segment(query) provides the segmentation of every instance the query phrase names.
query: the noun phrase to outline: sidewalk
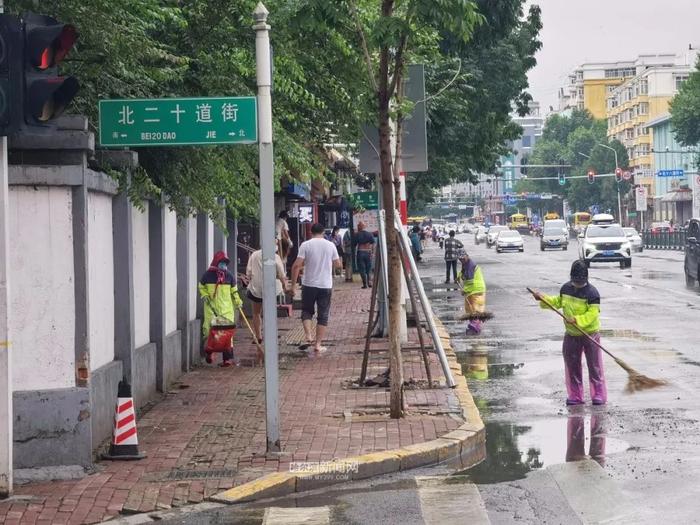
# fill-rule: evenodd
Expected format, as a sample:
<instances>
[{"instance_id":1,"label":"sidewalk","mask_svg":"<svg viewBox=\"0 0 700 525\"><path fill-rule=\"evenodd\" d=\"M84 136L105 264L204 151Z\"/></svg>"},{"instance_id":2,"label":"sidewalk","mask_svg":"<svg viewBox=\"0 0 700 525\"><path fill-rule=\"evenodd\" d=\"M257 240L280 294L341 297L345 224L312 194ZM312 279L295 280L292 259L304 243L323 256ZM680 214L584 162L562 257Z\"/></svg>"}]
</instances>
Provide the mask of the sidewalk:
<instances>
[{"instance_id":1,"label":"sidewalk","mask_svg":"<svg viewBox=\"0 0 700 525\"><path fill-rule=\"evenodd\" d=\"M283 455L265 456L264 368L242 366L228 370L206 365L183 376L159 403L138 420L140 449L148 458L132 462L97 462L96 472L80 480L39 483L16 487L14 500L0 501L0 523L96 523L121 514L144 512L197 503L221 491L275 472L288 472L291 461L317 462L394 449L431 440L458 428L463 421L460 403L455 391L446 387L436 355L430 354L432 377L443 380L438 388L427 389L423 385L426 378L419 352L404 352L405 380L415 379L417 387L404 392L410 410L404 419L392 420L388 417L389 389L353 387L351 382L359 377L371 290L362 290L359 285L336 280L326 353L316 357L296 348L303 338L298 310L289 318L279 318L280 337L281 431ZM388 367L388 353L372 353L368 377L374 377ZM249 356L254 355L254 345L245 329L237 330L235 346ZM414 329L410 331L410 340L418 340Z\"/></svg>"}]
</instances>

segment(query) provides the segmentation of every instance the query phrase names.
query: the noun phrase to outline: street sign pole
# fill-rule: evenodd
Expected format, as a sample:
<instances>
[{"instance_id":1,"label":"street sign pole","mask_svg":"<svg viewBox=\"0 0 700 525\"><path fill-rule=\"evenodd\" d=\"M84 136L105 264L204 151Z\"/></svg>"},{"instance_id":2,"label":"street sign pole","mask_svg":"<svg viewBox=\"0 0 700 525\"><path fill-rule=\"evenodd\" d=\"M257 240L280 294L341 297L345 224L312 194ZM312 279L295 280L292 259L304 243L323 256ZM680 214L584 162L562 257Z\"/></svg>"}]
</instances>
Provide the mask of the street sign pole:
<instances>
[{"instance_id":1,"label":"street sign pole","mask_svg":"<svg viewBox=\"0 0 700 525\"><path fill-rule=\"evenodd\" d=\"M278 339L276 301L276 260L274 198L274 177L271 98L271 62L269 36L270 27L267 23L268 11L260 1L253 12L254 24L253 28L256 32L256 65L259 115L258 117L259 153L260 207L260 220L263 267L263 330L265 346L266 437L267 441L267 452L280 452Z\"/></svg>"},{"instance_id":2,"label":"street sign pole","mask_svg":"<svg viewBox=\"0 0 700 525\"><path fill-rule=\"evenodd\" d=\"M0 427L5 428L0 434L0 498L11 496L13 485L13 426L12 397L11 342L9 318L10 314L10 279L9 256L9 184L7 138L1 136L0 141ZM4 12L3 0L0 0L0 14Z\"/></svg>"}]
</instances>

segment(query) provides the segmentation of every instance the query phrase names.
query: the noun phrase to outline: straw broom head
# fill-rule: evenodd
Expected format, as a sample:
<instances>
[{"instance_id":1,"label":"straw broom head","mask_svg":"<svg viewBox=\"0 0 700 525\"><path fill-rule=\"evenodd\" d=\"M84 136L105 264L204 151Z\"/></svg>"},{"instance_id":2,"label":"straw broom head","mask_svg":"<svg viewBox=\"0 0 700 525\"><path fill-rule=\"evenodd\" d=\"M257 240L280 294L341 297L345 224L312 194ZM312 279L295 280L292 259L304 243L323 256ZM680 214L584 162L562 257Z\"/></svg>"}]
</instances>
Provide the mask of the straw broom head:
<instances>
[{"instance_id":1,"label":"straw broom head","mask_svg":"<svg viewBox=\"0 0 700 525\"><path fill-rule=\"evenodd\" d=\"M628 373L628 382L626 388L626 392L631 393L655 388L667 385L668 381L651 378L640 373L632 368L626 363L619 358L613 357L616 363Z\"/></svg>"},{"instance_id":2,"label":"straw broom head","mask_svg":"<svg viewBox=\"0 0 700 525\"><path fill-rule=\"evenodd\" d=\"M494 314L490 312L477 312L475 313L465 314L460 317L460 320L470 320L468 321L474 320L485 321L490 320L494 318Z\"/></svg>"}]
</instances>

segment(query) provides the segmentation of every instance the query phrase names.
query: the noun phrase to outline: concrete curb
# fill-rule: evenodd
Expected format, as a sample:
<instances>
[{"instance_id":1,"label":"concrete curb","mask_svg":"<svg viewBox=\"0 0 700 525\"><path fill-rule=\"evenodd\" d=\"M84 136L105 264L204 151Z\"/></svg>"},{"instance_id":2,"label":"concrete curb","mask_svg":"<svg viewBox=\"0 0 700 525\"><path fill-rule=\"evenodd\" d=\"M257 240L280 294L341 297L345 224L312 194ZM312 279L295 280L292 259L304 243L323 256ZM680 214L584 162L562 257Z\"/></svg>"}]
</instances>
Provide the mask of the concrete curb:
<instances>
[{"instance_id":1,"label":"concrete curb","mask_svg":"<svg viewBox=\"0 0 700 525\"><path fill-rule=\"evenodd\" d=\"M466 465L476 464L485 457L485 428L451 344L449 335L439 319L435 318L440 336L456 383L455 392L461 405L464 422L460 427L434 440L388 451L376 452L319 464L315 468L301 472L276 472L232 488L208 498L209 500L221 503L233 504L292 494L320 488L343 482L365 479L374 476L408 470L414 468L435 465L457 458L462 458Z\"/></svg>"}]
</instances>

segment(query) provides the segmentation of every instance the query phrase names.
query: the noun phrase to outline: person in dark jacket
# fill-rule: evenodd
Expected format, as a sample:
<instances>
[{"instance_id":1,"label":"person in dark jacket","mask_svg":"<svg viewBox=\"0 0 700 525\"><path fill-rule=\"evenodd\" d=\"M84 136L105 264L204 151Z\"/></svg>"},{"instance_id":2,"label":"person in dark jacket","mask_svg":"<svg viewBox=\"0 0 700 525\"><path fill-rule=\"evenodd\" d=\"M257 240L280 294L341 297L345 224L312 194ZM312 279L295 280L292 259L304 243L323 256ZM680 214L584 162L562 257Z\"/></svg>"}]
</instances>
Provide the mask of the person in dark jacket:
<instances>
[{"instance_id":1,"label":"person in dark jacket","mask_svg":"<svg viewBox=\"0 0 700 525\"><path fill-rule=\"evenodd\" d=\"M375 241L374 236L366 230L366 226L363 222L359 222L357 226L358 231L355 236L354 243L357 247L357 260L358 268L362 281L362 288L367 288L372 286L369 276L372 268L372 258Z\"/></svg>"}]
</instances>

